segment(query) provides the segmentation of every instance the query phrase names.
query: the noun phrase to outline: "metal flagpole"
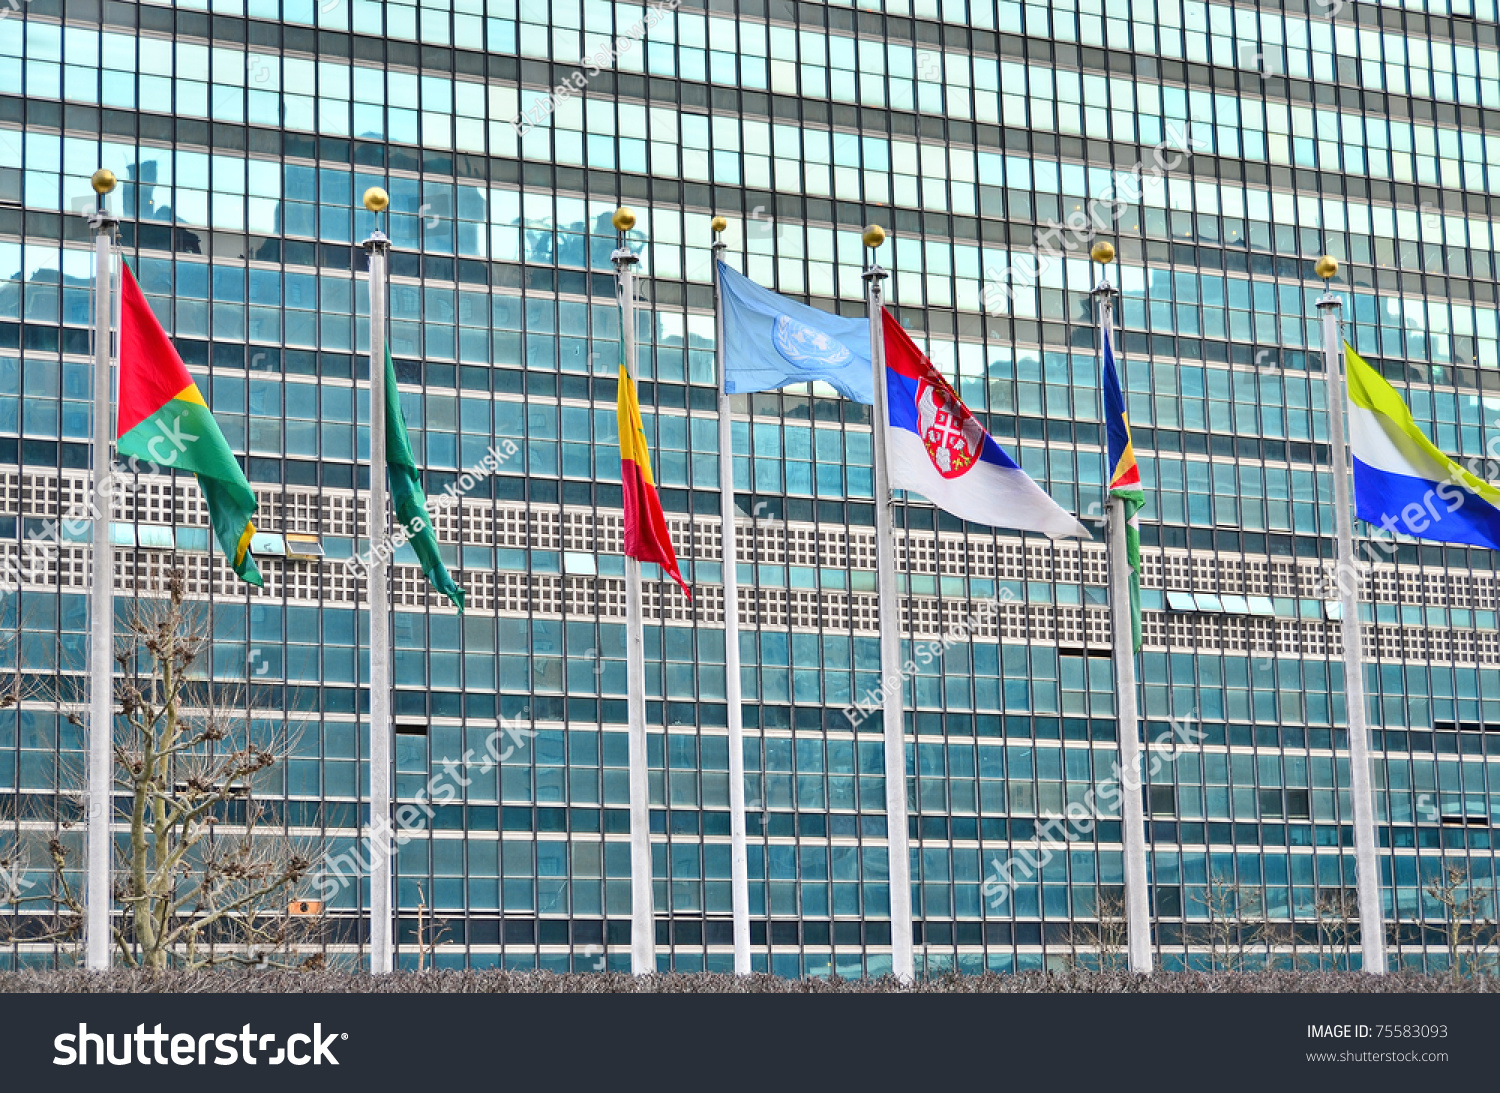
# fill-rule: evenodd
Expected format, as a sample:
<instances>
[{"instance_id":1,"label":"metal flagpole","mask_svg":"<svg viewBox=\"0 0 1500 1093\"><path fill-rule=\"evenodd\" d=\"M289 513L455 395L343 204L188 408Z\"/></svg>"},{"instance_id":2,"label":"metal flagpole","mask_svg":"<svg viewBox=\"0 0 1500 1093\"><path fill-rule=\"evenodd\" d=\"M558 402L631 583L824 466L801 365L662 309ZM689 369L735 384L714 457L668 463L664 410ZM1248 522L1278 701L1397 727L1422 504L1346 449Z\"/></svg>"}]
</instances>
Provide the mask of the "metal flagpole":
<instances>
[{"instance_id":1,"label":"metal flagpole","mask_svg":"<svg viewBox=\"0 0 1500 1093\"><path fill-rule=\"evenodd\" d=\"M1387 972L1384 919L1370 780L1359 595L1360 572L1354 552L1349 455L1345 433L1344 357L1339 298L1326 284L1338 271L1337 261L1326 255L1316 263L1315 271L1325 282L1325 292L1316 302L1321 314L1337 542L1337 580L1341 612L1345 694L1356 865L1357 899L1363 970L1375 975Z\"/></svg>"},{"instance_id":2,"label":"metal flagpole","mask_svg":"<svg viewBox=\"0 0 1500 1093\"><path fill-rule=\"evenodd\" d=\"M1114 468L1108 465L1108 440L1104 440L1110 612L1120 770L1124 773L1120 794L1125 866L1125 913L1130 971L1149 975L1153 968L1143 801L1142 765L1137 684L1124 499L1107 496ZM1100 325L1100 340L1097 358L1102 394L1105 344L1113 338L1112 314L1114 289L1104 271L1093 293ZM1114 257L1114 248L1103 240L1093 247L1091 257L1105 267ZM1101 427L1107 425L1101 412Z\"/></svg>"},{"instance_id":3,"label":"metal flagpole","mask_svg":"<svg viewBox=\"0 0 1500 1093\"><path fill-rule=\"evenodd\" d=\"M726 246L721 237L728 220L716 215L710 223L715 236L712 248L716 331L716 350L719 378L718 409L724 604L731 827L731 866L734 962L736 975L748 975L751 971L746 814L737 574L737 549L730 398L726 388L724 326L719 264Z\"/></svg>"},{"instance_id":4,"label":"metal flagpole","mask_svg":"<svg viewBox=\"0 0 1500 1093\"><path fill-rule=\"evenodd\" d=\"M886 445L887 410L883 320L882 282L887 276L873 252L885 241L884 229L870 224L861 238L871 253L870 266L862 275L867 284L874 387L872 422L878 595L880 603L881 690L888 835L892 960L892 974L905 981L914 979L914 966L907 795L904 699L905 682L901 670L900 603L896 580L890 482Z\"/></svg>"},{"instance_id":5,"label":"metal flagpole","mask_svg":"<svg viewBox=\"0 0 1500 1093\"><path fill-rule=\"evenodd\" d=\"M624 558L626 590L629 745L628 749L632 912L631 939L632 972L636 975L653 974L656 969L653 872L650 832L648 758L646 721L642 578L640 560L628 555ZM621 307L622 360L631 384L635 383L635 351L634 268L638 260L625 244L626 234L636 223L635 213L624 207L617 210L612 221L618 233L612 260L616 269Z\"/></svg>"},{"instance_id":6,"label":"metal flagpole","mask_svg":"<svg viewBox=\"0 0 1500 1093\"><path fill-rule=\"evenodd\" d=\"M98 197L98 208L88 223L95 233L95 363L93 421L93 471L92 578L90 612L90 704L87 776L85 922L85 963L89 970L106 970L111 966L111 930L113 838L111 833L113 776L114 554L111 536L112 506L112 431L114 399L111 370L113 242L118 220L107 211L106 196L117 186L114 173L101 167L90 181Z\"/></svg>"},{"instance_id":7,"label":"metal flagpole","mask_svg":"<svg viewBox=\"0 0 1500 1093\"><path fill-rule=\"evenodd\" d=\"M395 964L392 940L392 905L391 774L390 704L391 700L391 645L388 573L384 547L388 532L385 377L387 302L387 265L391 241L377 228L362 244L368 255L369 279L369 356L370 458L367 573L370 611L370 713L370 804L367 830L370 859L370 969L375 974L391 972ZM376 215L386 210L390 200L384 189L371 186L362 197L365 207Z\"/></svg>"}]
</instances>

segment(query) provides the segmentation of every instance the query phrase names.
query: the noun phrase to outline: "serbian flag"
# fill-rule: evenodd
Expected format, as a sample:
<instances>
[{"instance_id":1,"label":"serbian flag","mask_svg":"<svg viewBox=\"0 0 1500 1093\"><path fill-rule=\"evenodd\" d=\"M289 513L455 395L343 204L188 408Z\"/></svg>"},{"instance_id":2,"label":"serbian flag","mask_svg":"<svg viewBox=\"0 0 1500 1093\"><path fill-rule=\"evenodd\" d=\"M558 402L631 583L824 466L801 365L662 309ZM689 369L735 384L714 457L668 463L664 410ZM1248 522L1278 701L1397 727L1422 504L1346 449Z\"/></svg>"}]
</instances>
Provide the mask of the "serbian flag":
<instances>
[{"instance_id":1,"label":"serbian flag","mask_svg":"<svg viewBox=\"0 0 1500 1093\"><path fill-rule=\"evenodd\" d=\"M215 536L239 578L259 587L263 580L248 547L256 530L251 520L257 506L255 497L223 435L176 350L155 317L127 264L121 263L122 312L119 349L119 388L117 414L117 448L120 456L134 456L166 468L193 472L203 492Z\"/></svg>"},{"instance_id":2,"label":"serbian flag","mask_svg":"<svg viewBox=\"0 0 1500 1093\"><path fill-rule=\"evenodd\" d=\"M640 561L657 563L679 584L690 600L692 595L681 574L654 482L644 430L635 387L622 360L619 371L617 407L621 453L621 476L624 498L625 554Z\"/></svg>"},{"instance_id":3,"label":"serbian flag","mask_svg":"<svg viewBox=\"0 0 1500 1093\"><path fill-rule=\"evenodd\" d=\"M947 512L971 522L1050 535L1092 538L1087 529L1046 494L995 442L892 314L883 308L883 321L889 426L886 431L887 459L892 487L918 492Z\"/></svg>"},{"instance_id":4,"label":"serbian flag","mask_svg":"<svg viewBox=\"0 0 1500 1093\"><path fill-rule=\"evenodd\" d=\"M1126 524L1125 534L1127 561L1131 571L1129 580L1133 650L1139 652L1141 645L1140 573L1141 557L1138 513L1145 503L1143 486L1130 432L1121 385L1112 346L1112 324L1102 324L1104 366L1102 382L1103 386L1109 479L1109 495L1122 501Z\"/></svg>"}]
</instances>

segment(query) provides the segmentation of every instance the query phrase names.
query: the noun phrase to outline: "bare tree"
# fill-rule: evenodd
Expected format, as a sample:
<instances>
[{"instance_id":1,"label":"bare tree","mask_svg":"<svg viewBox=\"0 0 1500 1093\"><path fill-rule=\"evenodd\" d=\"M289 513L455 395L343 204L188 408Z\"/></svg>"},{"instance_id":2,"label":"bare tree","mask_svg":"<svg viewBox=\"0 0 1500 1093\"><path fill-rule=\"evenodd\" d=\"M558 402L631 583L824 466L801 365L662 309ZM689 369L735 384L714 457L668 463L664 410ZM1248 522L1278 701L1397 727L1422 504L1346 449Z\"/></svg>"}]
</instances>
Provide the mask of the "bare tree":
<instances>
[{"instance_id":1,"label":"bare tree","mask_svg":"<svg viewBox=\"0 0 1500 1093\"><path fill-rule=\"evenodd\" d=\"M1325 955L1331 956L1336 966L1341 958L1343 969L1351 969L1354 944L1358 929L1357 921L1358 915L1357 896L1354 890L1341 887L1321 890L1313 908L1317 931L1317 941L1320 966Z\"/></svg>"},{"instance_id":2,"label":"bare tree","mask_svg":"<svg viewBox=\"0 0 1500 1093\"><path fill-rule=\"evenodd\" d=\"M1258 956L1260 968L1270 970L1285 952L1290 951L1290 964L1296 965L1296 928L1291 919L1274 916L1264 888L1258 885L1246 885L1216 873L1211 881L1205 902L1209 910L1212 933L1223 948L1226 970L1249 971Z\"/></svg>"},{"instance_id":3,"label":"bare tree","mask_svg":"<svg viewBox=\"0 0 1500 1093\"><path fill-rule=\"evenodd\" d=\"M451 924L445 919L433 919L429 925L428 919L431 909L426 904L422 886L418 883L417 927L418 971L424 970L429 956L434 958L438 944L448 935Z\"/></svg>"},{"instance_id":4,"label":"bare tree","mask_svg":"<svg viewBox=\"0 0 1500 1093\"><path fill-rule=\"evenodd\" d=\"M1260 912L1249 925L1249 941L1258 950L1264 950L1264 968L1271 971L1283 957L1293 969L1299 966L1296 925L1290 919L1273 917L1264 901L1257 896Z\"/></svg>"},{"instance_id":5,"label":"bare tree","mask_svg":"<svg viewBox=\"0 0 1500 1093\"><path fill-rule=\"evenodd\" d=\"M183 574L177 569L167 575L166 595L137 599L117 641L114 740L115 792L129 797L128 842L116 852L114 898L124 912L114 917L113 940L126 967L195 967L228 962L264 965L270 953L290 948L300 924L278 900L311 871L313 855L265 825L271 816L255 795L256 785L278 761L270 742L256 738L251 698L243 688L221 686L202 677L213 634L204 610L185 601ZM21 897L56 909L56 925L46 940L76 940L85 913L81 895L67 879L78 839L69 837L85 814L79 800L72 816L61 817L45 842L52 869L47 891ZM69 711L69 722L83 726L83 714Z\"/></svg>"},{"instance_id":6,"label":"bare tree","mask_svg":"<svg viewBox=\"0 0 1500 1093\"><path fill-rule=\"evenodd\" d=\"M1493 959L1485 951L1495 941L1495 924L1483 912L1492 900L1493 892L1475 887L1468 868L1446 863L1438 879L1424 887L1424 892L1444 908L1444 931L1450 977L1456 981L1464 975L1484 974L1492 965Z\"/></svg>"},{"instance_id":7,"label":"bare tree","mask_svg":"<svg viewBox=\"0 0 1500 1093\"><path fill-rule=\"evenodd\" d=\"M1260 888L1243 886L1230 877L1215 872L1210 878L1201 900L1209 919L1208 926L1210 970L1214 970L1221 953L1223 969L1233 971L1245 970L1248 962L1248 942L1256 939L1256 924L1264 918L1264 902Z\"/></svg>"},{"instance_id":8,"label":"bare tree","mask_svg":"<svg viewBox=\"0 0 1500 1093\"><path fill-rule=\"evenodd\" d=\"M1098 969L1102 972L1122 971L1128 969L1128 935L1124 895L1096 887L1096 921L1080 923L1078 929L1085 946L1094 948L1097 953Z\"/></svg>"}]
</instances>

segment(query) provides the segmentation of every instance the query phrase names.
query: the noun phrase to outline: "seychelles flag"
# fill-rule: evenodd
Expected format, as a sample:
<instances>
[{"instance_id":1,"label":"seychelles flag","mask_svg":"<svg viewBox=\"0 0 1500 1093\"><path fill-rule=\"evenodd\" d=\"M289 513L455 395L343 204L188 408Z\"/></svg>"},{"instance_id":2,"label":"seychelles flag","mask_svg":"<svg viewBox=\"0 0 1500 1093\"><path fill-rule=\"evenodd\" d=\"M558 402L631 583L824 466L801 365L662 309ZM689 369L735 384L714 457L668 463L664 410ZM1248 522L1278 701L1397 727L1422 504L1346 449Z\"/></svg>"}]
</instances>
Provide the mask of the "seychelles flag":
<instances>
[{"instance_id":1,"label":"seychelles flag","mask_svg":"<svg viewBox=\"0 0 1500 1093\"><path fill-rule=\"evenodd\" d=\"M257 508L256 498L198 388L150 308L127 264L121 263L122 306L119 351L119 389L117 413L117 449L121 456L134 456L166 468L193 472L204 494L214 535L239 578L260 587L263 579L248 548L255 529L251 519Z\"/></svg>"},{"instance_id":2,"label":"seychelles flag","mask_svg":"<svg viewBox=\"0 0 1500 1093\"><path fill-rule=\"evenodd\" d=\"M1349 401L1349 428L1357 517L1389 531L1424 540L1500 549L1500 489L1482 480L1443 453L1422 433L1398 392L1346 342L1345 355Z\"/></svg>"},{"instance_id":3,"label":"seychelles flag","mask_svg":"<svg viewBox=\"0 0 1500 1093\"><path fill-rule=\"evenodd\" d=\"M692 595L681 574L655 485L635 386L622 359L619 369L617 408L621 455L621 476L623 492L625 554L640 561L657 563L679 584L690 600Z\"/></svg>"},{"instance_id":4,"label":"seychelles flag","mask_svg":"<svg viewBox=\"0 0 1500 1093\"><path fill-rule=\"evenodd\" d=\"M1125 535L1127 560L1131 570L1129 585L1130 589L1133 650L1139 652L1141 645L1140 573L1141 559L1138 513L1145 503L1144 491L1130 432L1121 385L1112 346L1113 334L1111 326L1107 323L1102 325L1104 366L1103 386L1110 496L1122 500L1126 524Z\"/></svg>"},{"instance_id":5,"label":"seychelles flag","mask_svg":"<svg viewBox=\"0 0 1500 1093\"><path fill-rule=\"evenodd\" d=\"M888 406L887 457L892 487L919 492L945 511L971 522L1062 537L1092 538L1088 530L1044 492L996 443L888 310L882 309Z\"/></svg>"}]
</instances>

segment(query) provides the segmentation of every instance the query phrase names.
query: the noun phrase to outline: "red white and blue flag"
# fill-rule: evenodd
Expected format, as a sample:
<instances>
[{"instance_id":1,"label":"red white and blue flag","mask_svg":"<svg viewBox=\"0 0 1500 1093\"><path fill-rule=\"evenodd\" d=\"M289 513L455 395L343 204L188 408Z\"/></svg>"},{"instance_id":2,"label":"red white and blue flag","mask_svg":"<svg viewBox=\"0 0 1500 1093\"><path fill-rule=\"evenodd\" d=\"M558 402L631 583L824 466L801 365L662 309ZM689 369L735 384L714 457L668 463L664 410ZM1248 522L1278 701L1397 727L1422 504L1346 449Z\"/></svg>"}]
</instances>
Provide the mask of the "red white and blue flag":
<instances>
[{"instance_id":1,"label":"red white and blue flag","mask_svg":"<svg viewBox=\"0 0 1500 1093\"><path fill-rule=\"evenodd\" d=\"M1092 538L1088 530L1041 489L996 443L888 310L883 313L888 418L887 451L891 487L918 492L947 512L974 523L1063 537Z\"/></svg>"}]
</instances>

